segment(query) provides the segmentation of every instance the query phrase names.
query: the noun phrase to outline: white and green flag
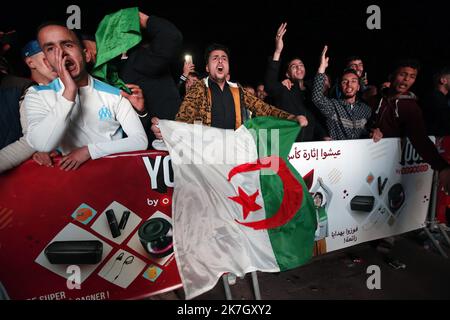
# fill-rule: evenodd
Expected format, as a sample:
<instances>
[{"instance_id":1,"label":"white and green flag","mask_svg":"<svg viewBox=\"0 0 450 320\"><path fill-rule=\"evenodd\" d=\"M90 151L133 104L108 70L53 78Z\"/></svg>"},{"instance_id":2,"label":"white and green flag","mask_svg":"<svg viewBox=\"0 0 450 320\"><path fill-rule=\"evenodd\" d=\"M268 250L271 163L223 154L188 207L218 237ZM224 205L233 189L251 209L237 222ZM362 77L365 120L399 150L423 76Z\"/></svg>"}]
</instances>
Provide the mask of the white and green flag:
<instances>
[{"instance_id":1,"label":"white and green flag","mask_svg":"<svg viewBox=\"0 0 450 320\"><path fill-rule=\"evenodd\" d=\"M240 276L253 271L276 272L300 266L311 258L316 226L316 219L312 199L301 177L289 163L287 157L300 129L296 122L268 117L260 117L248 121L236 131L220 129L165 120L160 120L160 129L171 156L174 173L174 186L172 214L176 260L188 300L213 288L223 273L230 272Z\"/></svg>"}]
</instances>

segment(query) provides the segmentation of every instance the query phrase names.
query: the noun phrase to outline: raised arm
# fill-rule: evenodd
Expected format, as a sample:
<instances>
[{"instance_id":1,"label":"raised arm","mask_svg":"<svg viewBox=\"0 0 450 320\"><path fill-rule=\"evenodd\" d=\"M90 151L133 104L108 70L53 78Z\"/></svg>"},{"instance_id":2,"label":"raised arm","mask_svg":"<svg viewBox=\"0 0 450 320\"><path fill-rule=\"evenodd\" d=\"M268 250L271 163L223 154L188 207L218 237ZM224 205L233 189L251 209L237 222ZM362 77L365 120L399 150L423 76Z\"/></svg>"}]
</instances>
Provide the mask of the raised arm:
<instances>
[{"instance_id":1,"label":"raised arm","mask_svg":"<svg viewBox=\"0 0 450 320\"><path fill-rule=\"evenodd\" d=\"M270 96L275 97L279 96L285 89L283 85L278 81L278 78L280 66L280 57L284 46L283 37L287 30L286 27L288 23L282 23L278 29L275 39L275 49L272 60L268 62L265 76L265 80L264 84L266 90Z\"/></svg>"},{"instance_id":2,"label":"raised arm","mask_svg":"<svg viewBox=\"0 0 450 320\"><path fill-rule=\"evenodd\" d=\"M287 23L286 22L281 24L277 31L277 34L275 38L275 51L273 56L273 60L275 61L279 61L280 59L281 54L284 47L283 37L287 30L286 27L287 27Z\"/></svg>"},{"instance_id":3,"label":"raised arm","mask_svg":"<svg viewBox=\"0 0 450 320\"><path fill-rule=\"evenodd\" d=\"M322 52L318 72L314 78L312 96L312 101L321 112L327 117L331 116L335 113L333 105L330 99L324 95L324 91L325 77L326 77L325 72L328 66L329 58L325 56L328 49L326 45Z\"/></svg>"},{"instance_id":4,"label":"raised arm","mask_svg":"<svg viewBox=\"0 0 450 320\"><path fill-rule=\"evenodd\" d=\"M133 64L135 69L141 73L148 76L158 76L167 72L171 62L176 55L181 49L183 36L174 24L167 20L153 15L149 16L140 12L139 14L141 27L150 40L149 45L138 49L140 53L135 55Z\"/></svg>"}]
</instances>

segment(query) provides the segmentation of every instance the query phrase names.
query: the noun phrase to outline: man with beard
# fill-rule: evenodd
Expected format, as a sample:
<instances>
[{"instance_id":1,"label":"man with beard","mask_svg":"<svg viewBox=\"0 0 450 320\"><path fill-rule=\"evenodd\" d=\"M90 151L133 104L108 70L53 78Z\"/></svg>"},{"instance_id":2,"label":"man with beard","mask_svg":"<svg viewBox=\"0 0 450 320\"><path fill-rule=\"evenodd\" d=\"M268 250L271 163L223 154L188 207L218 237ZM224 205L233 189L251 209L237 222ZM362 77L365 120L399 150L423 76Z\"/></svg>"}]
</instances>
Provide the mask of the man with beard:
<instances>
[{"instance_id":1,"label":"man with beard","mask_svg":"<svg viewBox=\"0 0 450 320\"><path fill-rule=\"evenodd\" d=\"M357 56L352 56L346 59L346 68L354 69L359 77L360 81L360 89L359 94L362 100L367 101L372 97L377 95L377 88L374 86L368 83L367 73L364 68L364 64L361 58Z\"/></svg>"},{"instance_id":2,"label":"man with beard","mask_svg":"<svg viewBox=\"0 0 450 320\"><path fill-rule=\"evenodd\" d=\"M49 64L59 77L46 86L35 86L29 89L24 101L28 125L27 141L34 149L44 152L49 152L57 148L62 152L64 156L59 165L62 170L74 170L90 159L96 159L113 153L128 152L146 149L148 142L146 134L136 113L128 100L121 95L120 90L93 78L86 72L86 50L82 49L80 42L75 33L64 26L53 23L47 23L38 28L37 39ZM128 95L133 102L143 103L143 97ZM123 138L123 132L127 134L127 138Z\"/></svg>"},{"instance_id":3,"label":"man with beard","mask_svg":"<svg viewBox=\"0 0 450 320\"><path fill-rule=\"evenodd\" d=\"M421 109L417 102L417 97L409 90L415 82L420 67L418 62L414 60L405 60L399 62L392 73L389 77L390 86L383 89L381 97L377 105L372 105L375 111L372 121L381 131L386 138L393 137L408 137L415 149L424 160L431 165L431 167L439 172L439 182L444 191L448 193L450 186L450 165L439 154L432 141L428 138ZM375 242L378 250L384 254L384 259L395 268L404 267L406 266L393 256L392 251L395 239L392 237Z\"/></svg>"},{"instance_id":4,"label":"man with beard","mask_svg":"<svg viewBox=\"0 0 450 320\"><path fill-rule=\"evenodd\" d=\"M207 78L201 80L196 82L187 93L181 105L176 117L177 121L189 123L199 122L205 125L225 129L237 129L244 121L248 119L248 110L252 112L252 116L272 116L287 119L296 119L302 127L307 126L307 119L303 116L295 116L289 113L267 104L255 96L249 93L238 84L226 80L229 75L229 51L227 47L219 44L212 44L206 50L205 54ZM152 118L152 131L158 139L162 139L161 133L158 127L158 118Z\"/></svg>"},{"instance_id":5,"label":"man with beard","mask_svg":"<svg viewBox=\"0 0 450 320\"><path fill-rule=\"evenodd\" d=\"M414 60L405 60L398 63L398 64L389 78L391 85L383 90L382 95L377 106L374 106L376 110L373 118L373 122L376 127L380 129L384 137L408 137L413 146L425 162L429 163L433 169L439 171L439 179L443 188L448 192L450 185L450 165L439 154L432 141L428 138L421 109L417 102L417 97L409 90L415 82L420 67L418 62Z\"/></svg>"},{"instance_id":6,"label":"man with beard","mask_svg":"<svg viewBox=\"0 0 450 320\"><path fill-rule=\"evenodd\" d=\"M340 88L343 94L343 99L331 99L326 97L323 92L326 77L325 73L329 59L326 54L328 48L325 46L321 56L321 62L317 74L314 79L313 90L313 102L326 118L328 129L333 140L345 140L367 138L371 134L376 142L382 137L380 130L376 129L370 131L367 127L367 123L371 116L371 110L369 106L357 99L357 92L360 90L359 77L355 70L351 69L345 69L340 79Z\"/></svg>"}]
</instances>

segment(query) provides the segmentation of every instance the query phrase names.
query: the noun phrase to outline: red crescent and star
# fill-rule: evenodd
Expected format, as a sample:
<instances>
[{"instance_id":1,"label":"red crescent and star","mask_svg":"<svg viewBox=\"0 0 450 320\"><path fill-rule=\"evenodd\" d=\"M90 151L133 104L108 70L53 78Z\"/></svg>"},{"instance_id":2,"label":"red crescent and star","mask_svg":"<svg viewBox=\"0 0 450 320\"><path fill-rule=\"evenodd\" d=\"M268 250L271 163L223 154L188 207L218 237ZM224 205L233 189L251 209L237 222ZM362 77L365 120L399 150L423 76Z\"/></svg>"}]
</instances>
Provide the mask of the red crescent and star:
<instances>
[{"instance_id":1,"label":"red crescent and star","mask_svg":"<svg viewBox=\"0 0 450 320\"><path fill-rule=\"evenodd\" d=\"M257 230L277 228L289 222L295 215L301 207L303 198L303 189L301 184L292 173L282 158L275 156L269 156L259 160L255 163L248 163L235 167L229 172L228 181L231 181L232 177L240 173L262 170L271 168L273 163L279 163L278 169L276 172L283 182L283 198L280 206L277 212L269 218L257 221L249 222L243 222L236 220L235 221L240 224ZM259 189L251 195L247 194L241 187L238 187L238 196L228 197L242 206L244 220L246 220L250 213L263 208L255 202L259 194Z\"/></svg>"}]
</instances>

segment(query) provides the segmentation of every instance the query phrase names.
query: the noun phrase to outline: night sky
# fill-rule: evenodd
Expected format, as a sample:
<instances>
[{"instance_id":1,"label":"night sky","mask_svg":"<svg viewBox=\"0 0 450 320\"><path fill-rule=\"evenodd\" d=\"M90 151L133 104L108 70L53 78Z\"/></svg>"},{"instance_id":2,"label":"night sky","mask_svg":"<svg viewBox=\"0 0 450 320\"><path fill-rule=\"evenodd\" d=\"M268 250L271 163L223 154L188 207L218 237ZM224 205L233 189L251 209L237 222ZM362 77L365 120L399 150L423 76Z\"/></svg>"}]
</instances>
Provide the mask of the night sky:
<instances>
[{"instance_id":1,"label":"night sky","mask_svg":"<svg viewBox=\"0 0 450 320\"><path fill-rule=\"evenodd\" d=\"M37 26L45 20L67 20L66 7L75 3L81 7L82 32L93 34L99 22L104 15L125 7L138 6L146 14L155 14L170 20L180 29L184 37L183 51L173 66L174 73L180 74L184 53L191 53L198 70L204 72L203 51L207 43L220 42L231 48L231 74L234 81L254 84L263 79L267 60L273 53L275 32L282 21L288 21L283 60L296 56L302 58L306 66L307 78L311 78L317 70L320 52L325 44L329 45L330 71L333 76L342 70L344 57L357 54L363 58L370 83L378 84L386 79L392 63L399 58L406 57L418 58L424 67L415 90L421 92L430 82L430 75L437 68L450 63L450 13L444 6L444 1L434 2L392 1L388 3L376 1L360 1L353 3L349 1L194 1L175 2L167 0L135 1L115 1L93 0L89 1L64 0L60 1L15 1L8 4L2 2L0 16L0 30L17 30L17 40L16 49L33 37ZM367 15L366 10L371 3L381 7L381 30L368 30L366 26ZM19 73L26 69L18 63L15 68ZM9 53L10 61L17 52L13 50Z\"/></svg>"}]
</instances>

